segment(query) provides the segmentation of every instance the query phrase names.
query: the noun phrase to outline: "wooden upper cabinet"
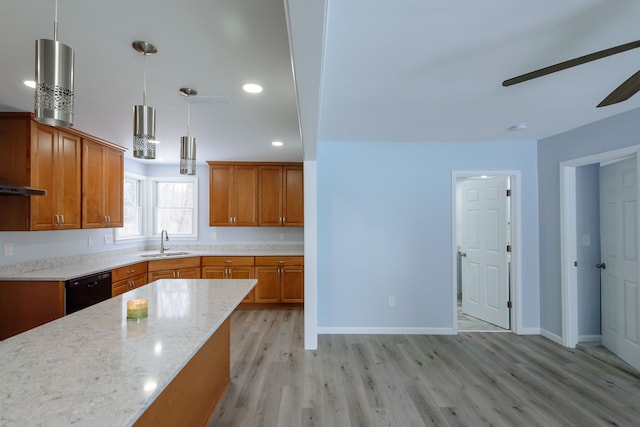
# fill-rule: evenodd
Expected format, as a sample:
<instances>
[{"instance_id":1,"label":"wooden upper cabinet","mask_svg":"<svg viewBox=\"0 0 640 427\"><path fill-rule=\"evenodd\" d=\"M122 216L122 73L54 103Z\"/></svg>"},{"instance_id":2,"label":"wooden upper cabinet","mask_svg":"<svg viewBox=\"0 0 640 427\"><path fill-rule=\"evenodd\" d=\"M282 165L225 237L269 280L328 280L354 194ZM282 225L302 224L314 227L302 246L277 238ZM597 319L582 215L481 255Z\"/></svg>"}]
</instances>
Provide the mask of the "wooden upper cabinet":
<instances>
[{"instance_id":1,"label":"wooden upper cabinet","mask_svg":"<svg viewBox=\"0 0 640 427\"><path fill-rule=\"evenodd\" d=\"M210 226L304 226L303 168L301 163L208 162L210 167Z\"/></svg>"},{"instance_id":2,"label":"wooden upper cabinet","mask_svg":"<svg viewBox=\"0 0 640 427\"><path fill-rule=\"evenodd\" d=\"M258 225L257 196L258 192L258 167L253 165L233 164L209 162L210 166L210 218L209 225L214 226L254 226Z\"/></svg>"},{"instance_id":3,"label":"wooden upper cabinet","mask_svg":"<svg viewBox=\"0 0 640 427\"><path fill-rule=\"evenodd\" d=\"M304 226L303 189L303 167L296 165L281 165L276 164L260 166L259 224L263 226Z\"/></svg>"},{"instance_id":4,"label":"wooden upper cabinet","mask_svg":"<svg viewBox=\"0 0 640 427\"><path fill-rule=\"evenodd\" d=\"M0 213L0 230L39 230L76 229L81 227L81 137L71 132L40 124L32 120L31 113L1 113L0 118L0 147L4 154L0 158L0 177L14 183L48 191L45 196L0 196L0 204L4 207Z\"/></svg>"},{"instance_id":5,"label":"wooden upper cabinet","mask_svg":"<svg viewBox=\"0 0 640 427\"><path fill-rule=\"evenodd\" d=\"M87 138L82 138L82 228L91 228L123 227L123 196L124 168L123 151Z\"/></svg>"},{"instance_id":6,"label":"wooden upper cabinet","mask_svg":"<svg viewBox=\"0 0 640 427\"><path fill-rule=\"evenodd\" d=\"M32 197L31 230L76 229L81 228L81 178L80 174L81 166L81 138L48 126L34 123L32 141L32 184L35 188L47 190L47 196L41 197Z\"/></svg>"}]
</instances>

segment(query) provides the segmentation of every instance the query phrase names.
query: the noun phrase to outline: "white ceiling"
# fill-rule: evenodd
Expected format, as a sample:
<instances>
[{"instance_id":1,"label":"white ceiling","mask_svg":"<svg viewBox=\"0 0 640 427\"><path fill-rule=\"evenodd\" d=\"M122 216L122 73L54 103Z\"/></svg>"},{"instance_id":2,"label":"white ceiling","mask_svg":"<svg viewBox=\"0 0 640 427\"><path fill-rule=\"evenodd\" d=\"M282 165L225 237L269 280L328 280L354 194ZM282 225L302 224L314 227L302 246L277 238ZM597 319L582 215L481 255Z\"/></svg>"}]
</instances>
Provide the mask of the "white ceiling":
<instances>
[{"instance_id":1,"label":"white ceiling","mask_svg":"<svg viewBox=\"0 0 640 427\"><path fill-rule=\"evenodd\" d=\"M75 112L74 127L128 148L127 156L132 157L132 105L142 104L144 57L130 46L134 40L153 42L159 53L147 57L147 104L157 109L158 157L165 163L177 163L179 159L179 140L187 131L187 98L178 93L181 86L198 90L198 97L191 99L191 135L197 137L197 161L225 160L301 161L303 157L283 0L108 0L58 0L59 40L75 50ZM33 90L23 86L21 80L34 78L35 39L53 38L54 0L1 0L0 5L0 55L2 66L0 78L0 110L33 111ZM261 95L250 95L242 92L241 85L248 81L260 83L265 88ZM276 139L284 142L284 148L273 148L270 143ZM206 98L210 95L228 97L229 103L220 103L220 98Z\"/></svg>"},{"instance_id":2,"label":"white ceiling","mask_svg":"<svg viewBox=\"0 0 640 427\"><path fill-rule=\"evenodd\" d=\"M76 128L131 148L132 106L142 101L143 58L130 47L133 40L147 40L158 46L158 54L148 58L147 103L157 108L158 155L170 164L178 161L178 138L186 133L186 101L177 91L184 86L195 88L200 94L229 96L231 104L191 103L191 134L198 139L198 160L250 160L299 161L303 158L283 1L289 6L294 66L304 142L304 158L315 159L316 141L504 141L535 140L554 135L640 106L640 94L621 104L600 108L595 105L640 68L640 48L507 88L501 86L502 80L552 64L639 39L640 1L636 0L485 0L479 1L457 0L326 0L326 23L324 18L325 0L142 0L81 1L59 0L59 40L73 47L76 53ZM20 85L22 79L33 77L35 38L52 38L53 0L3 0L0 4L0 98L0 104L19 110L32 110L32 91ZM245 95L239 86L248 80L262 83L266 90L259 96ZM506 130L517 123L528 123L527 130L516 132ZM276 150L269 143L274 139L282 139L286 146Z\"/></svg>"}]
</instances>

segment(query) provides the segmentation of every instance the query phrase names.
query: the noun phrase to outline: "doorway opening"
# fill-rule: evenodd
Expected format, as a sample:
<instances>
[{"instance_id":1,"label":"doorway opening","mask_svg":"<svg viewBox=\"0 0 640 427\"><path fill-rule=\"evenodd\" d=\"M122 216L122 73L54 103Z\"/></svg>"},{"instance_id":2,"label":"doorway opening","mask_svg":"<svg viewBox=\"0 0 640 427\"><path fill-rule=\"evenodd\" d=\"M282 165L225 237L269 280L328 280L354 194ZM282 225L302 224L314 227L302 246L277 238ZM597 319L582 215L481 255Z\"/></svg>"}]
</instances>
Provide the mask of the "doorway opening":
<instances>
[{"instance_id":1,"label":"doorway opening","mask_svg":"<svg viewBox=\"0 0 640 427\"><path fill-rule=\"evenodd\" d=\"M452 171L452 193L454 220L452 244L453 252L453 318L454 332L463 331L503 332L510 331L517 332L521 324L520 259L519 243L520 227L520 176L519 171Z\"/></svg>"},{"instance_id":2,"label":"doorway opening","mask_svg":"<svg viewBox=\"0 0 640 427\"><path fill-rule=\"evenodd\" d=\"M614 288L607 284L611 276L615 276L615 263L610 261L607 269L596 269L604 266L610 252L622 253L630 248L635 252L638 243L632 243L631 234L637 239L638 220L635 202L628 206L633 208L627 212L634 212L633 218L626 221L615 220L612 222L622 226L632 226L636 231L629 233L622 232L613 240L606 224L612 224L611 220L606 218L615 211L603 207L611 192L611 188L603 188L601 194L599 189L603 184L603 173L622 160L631 158L637 166L640 146L633 146L566 161L560 164L561 218L560 226L561 231L562 345L573 349L580 342L599 342L610 336L608 326L617 323L616 328L627 334L632 331L627 326L637 326L637 322L629 324L630 314L637 313L637 306L634 307L629 303L637 299L630 294L638 293L638 287L630 281L626 281L614 291L619 293L618 309L612 310L608 304L612 301L607 296L612 294ZM579 196L586 190L581 188L582 183L578 178L578 168L593 166L600 169L598 191L600 195L597 207L599 214L597 235L593 239L577 226L587 213L580 210ZM598 289L597 297L601 297L598 305L603 305L602 310L595 308L593 302L585 299L585 269L600 282L602 278L602 290ZM602 238L601 258L596 265L593 261L585 264L585 249L593 242L599 243ZM602 326L601 334L585 333L585 319L597 320ZM613 313L619 313L621 318L617 320L608 318ZM638 188L638 178L636 173L632 183ZM637 278L638 268L637 263L632 268ZM626 245L616 250L615 244L623 245L626 241ZM632 191L637 198L637 188ZM624 241L615 242L622 237ZM637 259L637 252L632 258ZM631 309L629 313L623 314Z\"/></svg>"}]
</instances>

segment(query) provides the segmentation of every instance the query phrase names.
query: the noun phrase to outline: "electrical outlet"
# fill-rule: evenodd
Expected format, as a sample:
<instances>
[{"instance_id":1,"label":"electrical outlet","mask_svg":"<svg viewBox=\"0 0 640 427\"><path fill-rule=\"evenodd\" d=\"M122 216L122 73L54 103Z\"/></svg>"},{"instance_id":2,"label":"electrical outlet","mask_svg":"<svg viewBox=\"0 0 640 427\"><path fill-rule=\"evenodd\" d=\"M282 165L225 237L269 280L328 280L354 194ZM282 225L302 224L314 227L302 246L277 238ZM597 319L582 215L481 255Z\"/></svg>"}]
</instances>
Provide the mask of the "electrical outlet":
<instances>
[{"instance_id":1,"label":"electrical outlet","mask_svg":"<svg viewBox=\"0 0 640 427\"><path fill-rule=\"evenodd\" d=\"M111 235L105 235L104 238L104 243L107 244L113 244L113 236Z\"/></svg>"},{"instance_id":2,"label":"electrical outlet","mask_svg":"<svg viewBox=\"0 0 640 427\"><path fill-rule=\"evenodd\" d=\"M217 240L217 232L215 231L214 230L211 234L212 241L213 240Z\"/></svg>"},{"instance_id":3,"label":"electrical outlet","mask_svg":"<svg viewBox=\"0 0 640 427\"><path fill-rule=\"evenodd\" d=\"M95 241L94 236L90 235L88 238L88 246L90 247L94 245Z\"/></svg>"},{"instance_id":4,"label":"electrical outlet","mask_svg":"<svg viewBox=\"0 0 640 427\"><path fill-rule=\"evenodd\" d=\"M279 240L281 240L281 241L285 240L285 232L280 232L279 235Z\"/></svg>"},{"instance_id":5,"label":"electrical outlet","mask_svg":"<svg viewBox=\"0 0 640 427\"><path fill-rule=\"evenodd\" d=\"M12 256L14 253L14 248L13 243L5 243L4 246L4 255L7 256Z\"/></svg>"},{"instance_id":6,"label":"electrical outlet","mask_svg":"<svg viewBox=\"0 0 640 427\"><path fill-rule=\"evenodd\" d=\"M394 296L389 296L388 301L388 306L391 307L395 307L396 305L396 301Z\"/></svg>"}]
</instances>

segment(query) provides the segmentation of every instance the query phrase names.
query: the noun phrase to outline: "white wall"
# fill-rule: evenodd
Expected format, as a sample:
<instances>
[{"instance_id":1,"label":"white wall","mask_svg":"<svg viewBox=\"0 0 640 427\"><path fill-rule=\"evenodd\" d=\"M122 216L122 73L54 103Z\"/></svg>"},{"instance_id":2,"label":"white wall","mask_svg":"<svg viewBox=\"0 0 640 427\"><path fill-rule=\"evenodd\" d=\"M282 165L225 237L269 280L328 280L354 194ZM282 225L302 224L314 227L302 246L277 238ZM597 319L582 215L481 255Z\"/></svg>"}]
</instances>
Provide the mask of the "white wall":
<instances>
[{"instance_id":1,"label":"white wall","mask_svg":"<svg viewBox=\"0 0 640 427\"><path fill-rule=\"evenodd\" d=\"M523 328L539 327L539 295L537 183L536 142L439 143L323 142L319 144L317 165L318 189L318 326L320 332L355 332L397 331L450 332L453 325L452 230L456 216L452 209L451 170L520 170L522 174L523 268ZM388 296L396 297L396 308L388 308Z\"/></svg>"}]
</instances>

